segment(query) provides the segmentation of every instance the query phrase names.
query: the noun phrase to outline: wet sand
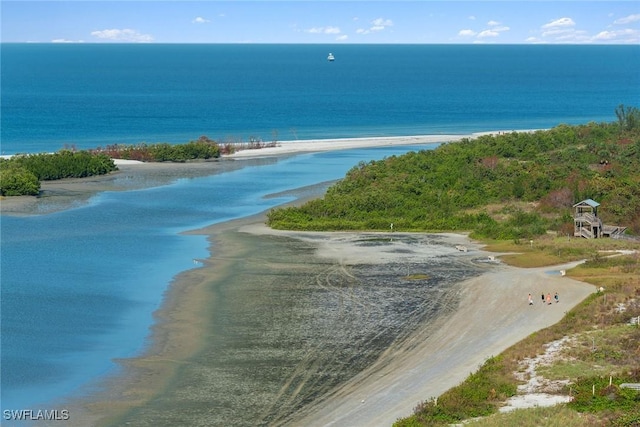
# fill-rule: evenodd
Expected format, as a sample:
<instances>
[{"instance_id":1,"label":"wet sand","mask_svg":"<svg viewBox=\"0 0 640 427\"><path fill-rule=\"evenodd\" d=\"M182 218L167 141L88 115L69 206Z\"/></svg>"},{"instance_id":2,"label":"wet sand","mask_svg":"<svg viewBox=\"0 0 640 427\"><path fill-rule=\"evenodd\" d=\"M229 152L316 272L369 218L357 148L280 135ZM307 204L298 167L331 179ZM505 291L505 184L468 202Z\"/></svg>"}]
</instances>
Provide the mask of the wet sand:
<instances>
[{"instance_id":1,"label":"wet sand","mask_svg":"<svg viewBox=\"0 0 640 427\"><path fill-rule=\"evenodd\" d=\"M486 262L480 275L457 283L449 290L448 305L441 308L441 313L418 327L411 335L389 346L372 365L354 377L302 409L292 417L290 424L303 426L389 426L400 417L409 416L418 402L441 394L463 380L488 358L497 354L534 332L558 322L567 311L596 290L594 286L560 276L559 271L569 269L579 263L572 263L549 268L521 269L489 261L489 254L462 235L442 234L448 248L455 250L455 246L462 245L471 249L469 254L443 250L442 256L459 258L471 264L482 265ZM272 231L259 224L241 229L256 233L277 234L322 240L318 256L328 257L342 264L350 264L384 262L389 254L365 250L356 243L363 235L347 233L296 233ZM561 304L544 305L536 299L541 293L557 292L561 295ZM529 306L527 302L528 293L536 296L534 306ZM402 251L402 262L413 261ZM419 233L405 235L412 238L425 236Z\"/></svg>"},{"instance_id":2,"label":"wet sand","mask_svg":"<svg viewBox=\"0 0 640 427\"><path fill-rule=\"evenodd\" d=\"M203 268L184 273L172 285L153 329L153 346L144 357L123 361L127 375L114 378L102 394L85 403L83 421L102 419L96 424L144 426L197 425L389 426L398 418L409 415L418 402L438 395L462 381L485 360L536 331L559 321L564 313L595 290L592 286L559 275L559 269L570 269L571 265L540 269L520 269L493 262L477 244L460 234L386 233L308 233L270 230L259 216L214 226L197 232L211 236L212 255ZM549 306L538 303L540 293L558 291L562 302ZM527 305L527 293L537 296L533 307ZM457 251L457 245L467 246L468 252Z\"/></svg>"}]
</instances>

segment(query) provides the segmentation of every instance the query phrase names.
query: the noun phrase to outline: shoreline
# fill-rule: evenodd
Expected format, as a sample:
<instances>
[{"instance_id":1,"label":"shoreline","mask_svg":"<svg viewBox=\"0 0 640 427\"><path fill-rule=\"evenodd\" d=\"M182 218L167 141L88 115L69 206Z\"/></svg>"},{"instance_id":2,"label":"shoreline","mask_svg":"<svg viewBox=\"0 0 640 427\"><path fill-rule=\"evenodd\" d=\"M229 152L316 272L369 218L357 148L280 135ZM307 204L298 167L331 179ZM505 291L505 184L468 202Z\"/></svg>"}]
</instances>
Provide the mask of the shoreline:
<instances>
[{"instance_id":1,"label":"shoreline","mask_svg":"<svg viewBox=\"0 0 640 427\"><path fill-rule=\"evenodd\" d=\"M473 133L475 134L456 135L452 134L434 135L398 136L388 137L345 138L335 139L320 139L277 142L275 147L267 147L256 149L249 149L241 150L222 157L229 158L243 158L261 156L307 153L310 152L319 152L363 148L373 148L389 146L418 145L423 145L458 141L464 138L472 138L486 133ZM493 131L486 134L497 133L500 131Z\"/></svg>"},{"instance_id":2,"label":"shoreline","mask_svg":"<svg viewBox=\"0 0 640 427\"><path fill-rule=\"evenodd\" d=\"M257 155L292 154L304 152L314 152L361 148L370 148L394 145L404 145L427 144L443 142L454 142L466 138L474 138L486 135L494 135L513 132L533 132L545 129L498 129L496 130L484 131L455 134L429 134L363 137L333 138L323 138L274 141L276 147L267 147L252 149L243 149L231 154L221 156L220 159L224 158L253 157ZM149 164L140 161L121 159L114 159L119 165ZM2 154L0 158L7 159L17 155L41 154L39 153L28 153Z\"/></svg>"}]
</instances>

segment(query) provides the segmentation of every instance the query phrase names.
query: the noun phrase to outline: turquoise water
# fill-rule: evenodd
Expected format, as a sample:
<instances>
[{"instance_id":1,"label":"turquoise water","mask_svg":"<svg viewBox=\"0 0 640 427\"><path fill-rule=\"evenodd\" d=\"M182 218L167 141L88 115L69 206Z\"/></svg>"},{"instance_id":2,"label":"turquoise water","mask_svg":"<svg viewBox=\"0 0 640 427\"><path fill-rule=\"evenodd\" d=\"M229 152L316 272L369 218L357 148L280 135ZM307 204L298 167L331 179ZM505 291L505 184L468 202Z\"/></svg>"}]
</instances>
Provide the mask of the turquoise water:
<instances>
[{"instance_id":1,"label":"turquoise water","mask_svg":"<svg viewBox=\"0 0 640 427\"><path fill-rule=\"evenodd\" d=\"M640 46L571 46L177 45L1 45L2 94L1 135L2 153L54 151L64 146L91 147L119 142L184 142L204 134L217 140L259 138L267 141L318 138L454 133L502 129L546 128L562 123L615 120L614 109L619 104L639 106ZM263 196L340 177L357 162L414 150L416 146L301 155L206 178L183 179L166 186L144 190L98 194L87 205L66 211L30 217L2 216L1 297L2 358L1 395L2 409L47 408L50 401L82 392L83 385L118 370L112 359L133 356L145 348L153 311L158 308L169 283L177 273L194 267L192 259L207 257L207 243L203 237L182 235L178 232L256 213L290 199ZM334 63L325 61L329 50L337 56Z\"/></svg>"}]
</instances>

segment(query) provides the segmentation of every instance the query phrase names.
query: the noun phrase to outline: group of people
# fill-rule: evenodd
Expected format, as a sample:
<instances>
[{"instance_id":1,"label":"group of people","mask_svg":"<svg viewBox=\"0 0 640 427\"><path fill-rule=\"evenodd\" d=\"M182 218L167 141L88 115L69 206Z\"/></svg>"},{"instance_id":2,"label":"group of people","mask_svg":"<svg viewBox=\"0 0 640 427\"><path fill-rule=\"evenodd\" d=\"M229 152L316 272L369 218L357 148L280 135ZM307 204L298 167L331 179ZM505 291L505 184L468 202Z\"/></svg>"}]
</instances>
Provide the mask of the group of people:
<instances>
[{"instance_id":1,"label":"group of people","mask_svg":"<svg viewBox=\"0 0 640 427\"><path fill-rule=\"evenodd\" d=\"M552 298L550 293L547 293L546 298L544 293L541 294L542 303L545 304L551 305L552 303ZM528 297L528 301L529 305L533 305L534 304L533 299L531 294L529 294ZM559 294L556 292L553 298L557 304L559 301Z\"/></svg>"}]
</instances>

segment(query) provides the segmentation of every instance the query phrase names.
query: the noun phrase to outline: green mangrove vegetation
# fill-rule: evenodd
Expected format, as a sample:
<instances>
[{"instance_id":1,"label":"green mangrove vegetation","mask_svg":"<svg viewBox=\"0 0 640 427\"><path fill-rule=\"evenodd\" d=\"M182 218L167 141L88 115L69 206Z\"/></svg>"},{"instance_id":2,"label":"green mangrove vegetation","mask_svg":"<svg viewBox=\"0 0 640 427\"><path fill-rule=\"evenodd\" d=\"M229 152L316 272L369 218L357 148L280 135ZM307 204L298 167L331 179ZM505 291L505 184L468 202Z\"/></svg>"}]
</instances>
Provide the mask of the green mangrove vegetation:
<instances>
[{"instance_id":1,"label":"green mangrove vegetation","mask_svg":"<svg viewBox=\"0 0 640 427\"><path fill-rule=\"evenodd\" d=\"M184 162L192 160L204 160L220 157L221 152L220 147L216 142L205 136L202 136L196 140L190 141L184 144L177 144L161 143L149 144L143 143L130 145L116 144L98 148L92 151L98 153L105 154L110 157L116 159L120 159L133 160L145 162Z\"/></svg>"},{"instance_id":2,"label":"green mangrove vegetation","mask_svg":"<svg viewBox=\"0 0 640 427\"><path fill-rule=\"evenodd\" d=\"M40 189L40 181L49 180L55 180L67 178L80 178L109 173L117 169L113 160L105 154L80 151L63 150L56 153L47 154L43 153L39 154L17 155L7 159L0 159L0 196L38 195Z\"/></svg>"},{"instance_id":3,"label":"green mangrove vegetation","mask_svg":"<svg viewBox=\"0 0 640 427\"><path fill-rule=\"evenodd\" d=\"M123 145L116 144L89 150L64 149L55 153L26 154L16 155L6 159L0 159L0 196L38 195L41 187L40 182L68 178L81 178L98 175L103 175L118 169L113 159L123 159L147 162L183 162L195 160L205 160L219 157L221 153L220 146L214 141L203 135L197 140L182 144L171 145L167 143Z\"/></svg>"},{"instance_id":4,"label":"green mangrove vegetation","mask_svg":"<svg viewBox=\"0 0 640 427\"><path fill-rule=\"evenodd\" d=\"M640 233L640 145L640 109L621 106L616 111L619 122L605 123L591 123L577 126L561 125L549 130L488 135L441 145L433 150L427 150L389 157L379 161L362 162L350 170L342 180L330 187L322 199L312 200L299 207L275 208L268 213L268 226L279 229L310 230L389 230L392 223L396 231L472 231L472 238L527 239L552 230L565 235L572 232L572 204L589 197L601 203L600 215L605 223L626 226L629 233Z\"/></svg>"}]
</instances>

